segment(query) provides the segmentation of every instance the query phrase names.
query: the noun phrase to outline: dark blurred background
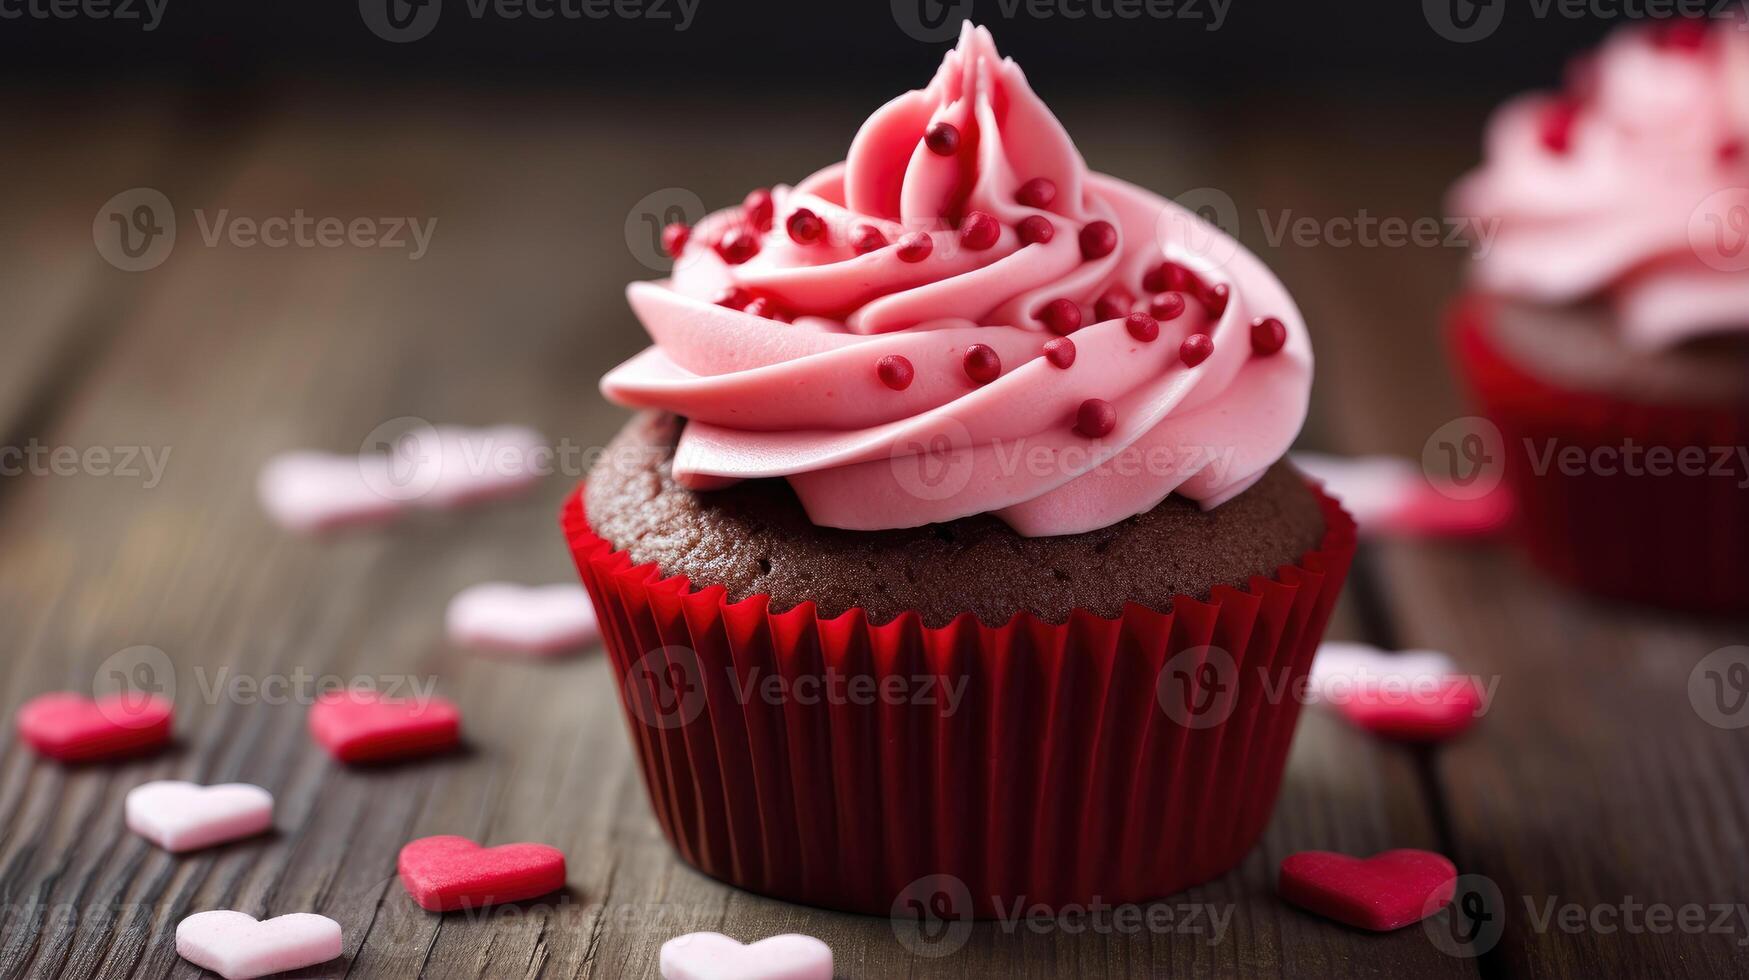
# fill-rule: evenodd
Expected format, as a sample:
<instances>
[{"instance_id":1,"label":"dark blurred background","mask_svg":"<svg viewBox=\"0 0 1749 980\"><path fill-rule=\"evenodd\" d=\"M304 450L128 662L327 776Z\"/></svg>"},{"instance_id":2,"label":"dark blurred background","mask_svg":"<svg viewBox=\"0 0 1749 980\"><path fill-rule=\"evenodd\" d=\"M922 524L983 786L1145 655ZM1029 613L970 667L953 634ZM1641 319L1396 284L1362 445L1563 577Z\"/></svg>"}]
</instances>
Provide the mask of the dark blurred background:
<instances>
[{"instance_id":1,"label":"dark blurred background","mask_svg":"<svg viewBox=\"0 0 1749 980\"><path fill-rule=\"evenodd\" d=\"M1449 93L1489 101L1515 89L1552 82L1564 56L1594 42L1609 25L1571 3L1537 0L1218 0L724 0L244 0L6 0L0 4L0 73L115 89L142 78L276 85L310 75L353 81L363 95L383 80L431 79L479 84L536 80L601 90L672 90L703 81L714 91L806 85L871 99L892 94L894 78L924 80L958 21L968 16L993 28L1000 44L1051 89L1123 93L1137 86L1178 88L1197 99L1221 93Z\"/></svg>"}]
</instances>

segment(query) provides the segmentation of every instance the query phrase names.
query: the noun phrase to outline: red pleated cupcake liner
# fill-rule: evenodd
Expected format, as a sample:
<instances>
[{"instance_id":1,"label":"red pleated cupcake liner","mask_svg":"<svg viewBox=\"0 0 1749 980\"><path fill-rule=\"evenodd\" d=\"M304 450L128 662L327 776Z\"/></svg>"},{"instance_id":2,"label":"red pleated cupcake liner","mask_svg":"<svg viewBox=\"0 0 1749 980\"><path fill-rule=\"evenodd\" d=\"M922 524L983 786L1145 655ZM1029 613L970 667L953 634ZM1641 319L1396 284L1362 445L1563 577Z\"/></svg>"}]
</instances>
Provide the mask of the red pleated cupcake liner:
<instances>
[{"instance_id":1,"label":"red pleated cupcake liner","mask_svg":"<svg viewBox=\"0 0 1749 980\"><path fill-rule=\"evenodd\" d=\"M1317 492L1329 531L1318 549L1243 588L1216 587L1207 602L1180 595L1166 614L1131 603L1114 619L1077 611L1059 625L1023 612L1002 626L987 626L968 614L941 628L926 627L914 612L877 625L860 609L822 619L811 602L777 613L763 594L731 603L720 586L697 589L684 577L663 578L654 564L637 565L590 529L580 488L564 507L562 522L583 581L597 608L631 738L659 824L684 859L709 876L759 893L806 904L883 915L901 911L921 879L948 875L954 917L1012 915L1014 906L1136 902L1166 896L1231 870L1259 838L1273 808L1301 705L1293 693L1306 674L1355 551L1355 524L1331 498ZM837 677L837 696L807 693Z\"/></svg>"},{"instance_id":2,"label":"red pleated cupcake liner","mask_svg":"<svg viewBox=\"0 0 1749 980\"><path fill-rule=\"evenodd\" d=\"M1746 476L1736 464L1735 447L1749 446L1749 404L1718 406L1644 403L1596 392L1574 390L1541 379L1510 360L1490 337L1491 300L1471 294L1454 305L1449 322L1458 366L1482 412L1500 431L1506 451L1505 479L1519 506L1514 530L1535 563L1553 576L1594 594L1674 608L1715 612L1749 609L1749 489L1738 486ZM1703 448L1708 471L1715 467L1717 451L1733 452L1731 473L1639 475L1563 472L1559 465L1540 466L1538 456L1576 446L1590 459L1598 451L1628 447Z\"/></svg>"}]
</instances>

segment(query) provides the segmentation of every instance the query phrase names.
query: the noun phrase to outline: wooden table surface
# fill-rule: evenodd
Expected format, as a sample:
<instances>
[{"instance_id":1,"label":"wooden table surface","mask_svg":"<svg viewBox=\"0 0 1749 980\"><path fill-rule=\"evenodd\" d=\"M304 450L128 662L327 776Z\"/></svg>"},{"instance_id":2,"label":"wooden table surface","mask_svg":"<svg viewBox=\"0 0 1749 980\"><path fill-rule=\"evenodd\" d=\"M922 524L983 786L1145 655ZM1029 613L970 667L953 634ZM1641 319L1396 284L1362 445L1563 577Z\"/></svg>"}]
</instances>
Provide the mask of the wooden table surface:
<instances>
[{"instance_id":1,"label":"wooden table surface","mask_svg":"<svg viewBox=\"0 0 1749 980\"><path fill-rule=\"evenodd\" d=\"M157 663L178 703L177 747L144 761L71 768L38 758L7 730L0 760L0 977L198 977L174 952L175 923L204 908L324 913L345 927L345 958L301 977L651 977L664 939L714 929L744 940L798 930L829 942L842 977L1254 976L1726 976L1749 969L1749 734L1709 723L1689 700L1689 674L1709 652L1749 640L1749 623L1685 619L1569 595L1495 544L1367 543L1331 636L1444 651L1499 685L1494 707L1467 738L1424 752L1371 740L1318 708L1305 712L1273 823L1239 870L1166 902L1212 909L1225 926L1124 934L981 924L952 956L913 957L887 920L794 907L715 884L679 862L652 819L600 652L547 664L488 659L445 642L441 618L449 596L480 580L571 581L555 515L580 463L517 502L322 540L285 534L264 518L253 489L262 461L287 448L352 451L375 426L402 416L465 424L524 422L577 449L601 445L625 418L596 395L597 377L644 342L621 296L625 281L656 276L639 212L683 189L714 207L837 158L869 106L822 100L752 117L704 105L513 89L484 93L334 90L248 97L141 91L100 101L16 90L2 97L5 222L0 228L0 445L169 451L161 479L86 471L0 476L0 711L54 688L90 691L116 666ZM1320 365L1306 448L1419 455L1431 432L1466 413L1443 367L1436 320L1460 273L1456 249L1272 244L1270 224L1292 218L1438 217L1442 189L1477 153L1476 109L1207 110L1165 103L1120 115L1069 98L1056 104L1092 165L1169 193L1216 187L1237 204L1242 237L1280 272L1311 322ZM1395 847L1437 848L1497 889L1495 928L1458 947L1419 927L1374 936L1288 908L1272 892L1277 864L1302 848L1364 854ZM461 755L372 771L339 767L309 741L298 685L319 677L430 681L464 709L469 750ZM393 879L400 844L436 832L555 844L570 857L569 889L557 899L478 916L426 914ZM170 857L121 828L125 791L158 778L261 783L278 797L277 833L186 856ZM201 233L218 216L285 217L435 217L430 249L239 246ZM92 218L114 193L155 187L174 204L179 233L168 261L146 272L119 271L93 248ZM1636 928L1633 907L1705 907L1707 928ZM285 678L292 697L241 696L235 679ZM1592 924L1569 929L1543 912L1571 904Z\"/></svg>"}]
</instances>

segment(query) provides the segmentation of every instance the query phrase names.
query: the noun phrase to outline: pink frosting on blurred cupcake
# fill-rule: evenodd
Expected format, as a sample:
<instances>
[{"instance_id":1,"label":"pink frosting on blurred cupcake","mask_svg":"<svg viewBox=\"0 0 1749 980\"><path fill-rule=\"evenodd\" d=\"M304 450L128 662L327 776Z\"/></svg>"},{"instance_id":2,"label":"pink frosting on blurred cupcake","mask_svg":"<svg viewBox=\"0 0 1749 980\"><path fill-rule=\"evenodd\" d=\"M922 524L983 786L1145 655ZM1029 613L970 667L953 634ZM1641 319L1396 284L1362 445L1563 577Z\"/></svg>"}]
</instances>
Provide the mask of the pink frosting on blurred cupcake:
<instances>
[{"instance_id":1,"label":"pink frosting on blurred cupcake","mask_svg":"<svg viewBox=\"0 0 1749 980\"><path fill-rule=\"evenodd\" d=\"M672 411L689 419L673 465L676 479L698 490L752 478L786 477L815 524L859 530L903 528L990 512L1027 537L1086 532L1149 510L1174 492L1212 508L1245 490L1282 456L1304 422L1313 360L1301 315L1280 283L1255 257L1197 216L1152 193L1089 170L1063 129L983 29L968 26L930 84L883 105L857 133L845 162L706 218L687 234L670 280L631 285L628 299L655 344L603 379L605 396L623 405ZM946 457L962 478L952 493L919 493L904 475Z\"/></svg>"},{"instance_id":2,"label":"pink frosting on blurred cupcake","mask_svg":"<svg viewBox=\"0 0 1749 980\"><path fill-rule=\"evenodd\" d=\"M1741 17L1716 21L1683 21L1620 30L1594 55L1576 64L1566 92L1525 96L1502 107L1491 122L1484 165L1454 188L1451 209L1491 232L1492 245L1474 254L1473 281L1480 289L1510 298L1555 306L1600 299L1614 308L1624 342L1642 350L1664 350L1705 335L1749 329L1749 272L1740 254L1749 243L1749 33Z\"/></svg>"}]
</instances>

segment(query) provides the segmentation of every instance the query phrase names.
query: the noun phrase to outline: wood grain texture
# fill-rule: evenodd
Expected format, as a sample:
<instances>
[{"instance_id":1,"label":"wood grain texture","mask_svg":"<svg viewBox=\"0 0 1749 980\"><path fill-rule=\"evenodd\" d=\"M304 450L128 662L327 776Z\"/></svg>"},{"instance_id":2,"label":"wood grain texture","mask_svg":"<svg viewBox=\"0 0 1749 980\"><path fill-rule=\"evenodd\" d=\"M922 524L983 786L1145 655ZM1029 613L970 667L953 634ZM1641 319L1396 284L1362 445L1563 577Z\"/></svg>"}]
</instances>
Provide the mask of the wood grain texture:
<instances>
[{"instance_id":1,"label":"wood grain texture","mask_svg":"<svg viewBox=\"0 0 1749 980\"><path fill-rule=\"evenodd\" d=\"M175 751L116 766L65 768L37 759L8 732L0 764L0 977L198 977L173 951L174 924L192 911L231 906L260 916L316 910L343 923L346 959L305 977L647 977L666 938L706 928L747 940L795 930L827 940L843 977L1544 976L1714 968L1722 945L1683 937L1527 936L1517 929L1479 961L1443 954L1421 929L1367 936L1295 911L1273 896L1276 865L1293 850L1442 847L1510 891L1708 898L1743 894L1744 742L1680 712L1687 667L1733 632L1591 607L1556 593L1497 552L1404 545L1370 549L1332 631L1342 638L1444 644L1468 664L1507 675L1499 708L1472 740L1426 755L1367 739L1318 709L1305 712L1274 821L1240 870L1163 904L1207 906L1228 919L1223 931L1091 934L984 923L949 957L914 957L886 920L801 908L724 887L680 863L652 819L602 656L533 664L483 658L445 643L441 611L455 591L488 578L554 583L572 576L554 518L584 456L523 501L320 540L288 536L267 523L253 496L255 473L270 453L295 447L348 451L390 419L531 424L579 451L603 444L624 417L595 394L596 378L643 343L621 296L624 282L658 274L638 261L639 201L673 187L716 206L773 177L792 181L838 155L867 106L803 105L758 139L710 107L577 103L516 90L491 96L323 96L191 128L172 143L215 150L187 169L111 155L101 185L170 182L185 228L169 263L124 282L125 300L100 303L73 370L54 368L34 424L53 445L154 446L172 453L161 485L89 476L11 480L0 498L0 711L52 688L89 690L137 644L160 649L180 711ZM1217 185L1246 207L1430 209L1468 144L1371 146L1358 135L1256 118L1193 118L1170 106L1119 117L1072 101L1058 108L1095 166L1169 193ZM1324 449L1409 451L1456 408L1430 333L1453 256L1269 248L1314 324L1324 368L1308 437ZM324 678L433 685L465 711L467 752L386 769L332 765L305 736L303 703L240 695L231 683ZM414 907L392 876L400 844L436 832L558 845L571 862L565 894L492 912L433 916ZM121 796L152 778L260 782L279 799L275 835L173 859L121 830ZM192 226L204 214L436 218L430 250L208 247ZM15 205L67 243L90 234L82 187L55 183L56 156L12 147L48 192ZM13 285L44 311L70 288L45 273ZM36 335L53 348L67 316L46 312ZM0 109L14 129L36 120L28 108ZM1343 169L1362 150L1378 157L1365 172ZM98 139L72 126L57 140Z\"/></svg>"}]
</instances>

